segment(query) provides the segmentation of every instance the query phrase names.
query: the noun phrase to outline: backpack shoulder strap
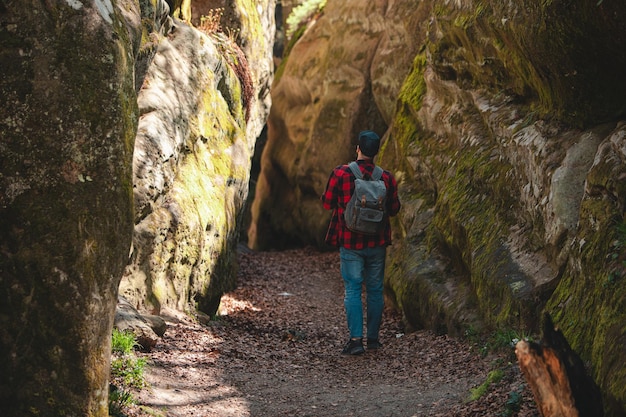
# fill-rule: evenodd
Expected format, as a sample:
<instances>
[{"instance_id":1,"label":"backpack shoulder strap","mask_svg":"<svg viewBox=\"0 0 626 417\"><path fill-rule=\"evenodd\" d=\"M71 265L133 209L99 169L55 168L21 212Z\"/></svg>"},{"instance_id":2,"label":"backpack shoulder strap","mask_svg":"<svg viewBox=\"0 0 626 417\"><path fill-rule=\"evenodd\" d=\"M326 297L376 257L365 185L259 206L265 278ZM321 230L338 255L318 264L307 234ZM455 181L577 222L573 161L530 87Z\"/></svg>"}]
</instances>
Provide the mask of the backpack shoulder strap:
<instances>
[{"instance_id":1,"label":"backpack shoulder strap","mask_svg":"<svg viewBox=\"0 0 626 417\"><path fill-rule=\"evenodd\" d=\"M381 167L377 166L375 166L375 167L372 174L372 179L378 181L376 180L380 180L382 178L383 170Z\"/></svg>"},{"instance_id":2,"label":"backpack shoulder strap","mask_svg":"<svg viewBox=\"0 0 626 417\"><path fill-rule=\"evenodd\" d=\"M358 165L355 161L351 161L353 162L350 162L349 167L357 179L362 179L363 177L362 173Z\"/></svg>"}]
</instances>

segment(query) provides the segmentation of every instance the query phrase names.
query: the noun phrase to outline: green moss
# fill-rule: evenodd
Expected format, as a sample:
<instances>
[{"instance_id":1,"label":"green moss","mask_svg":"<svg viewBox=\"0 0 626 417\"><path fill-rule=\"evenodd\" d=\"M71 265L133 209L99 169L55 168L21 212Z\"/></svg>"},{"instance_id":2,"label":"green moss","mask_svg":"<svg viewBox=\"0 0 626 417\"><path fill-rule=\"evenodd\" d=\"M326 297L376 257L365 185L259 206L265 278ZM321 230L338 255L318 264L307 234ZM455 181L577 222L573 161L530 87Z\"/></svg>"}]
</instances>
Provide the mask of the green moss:
<instances>
[{"instance_id":1,"label":"green moss","mask_svg":"<svg viewBox=\"0 0 626 417\"><path fill-rule=\"evenodd\" d=\"M306 26L301 26L295 31L293 35L289 40L286 46L283 54L283 58L280 63L278 67L275 71L273 83L275 85L278 83L282 76L285 68L287 64L291 51L297 42L304 34L306 30Z\"/></svg>"},{"instance_id":2,"label":"green moss","mask_svg":"<svg viewBox=\"0 0 626 417\"><path fill-rule=\"evenodd\" d=\"M481 294L490 294L483 300L488 300L493 292L502 293L500 299L505 301L495 306L490 306L484 301L477 302L490 321L507 323L518 307L507 293L510 289L505 279L494 284L490 272L498 263L501 273L509 266L500 247L491 241L493 234L508 227L509 221L500 212L507 212L510 207L509 185L504 175L511 166L489 159L487 150L458 150L458 144L439 141L426 132L422 131L417 115L421 107L426 88L424 77L426 62L425 55L417 55L413 68L403 84L392 130L398 166L411 178L419 178L422 183L412 184L410 189L403 188L402 201L420 200L420 211L426 210L436 204L435 217L423 238L423 244L406 246L405 250L417 254L409 261L396 261L388 272L397 303L409 321L415 324L427 322L451 332L455 330L452 324L452 316L460 301L447 300L447 305L442 304L441 293L437 286L445 285L444 272L430 267L429 253L443 246L448 253L457 258L455 262L463 270L472 270L471 285L478 289L479 301ZM443 188L432 189L433 185L425 182L424 177L417 175L406 159L406 155L414 155L436 172L442 172L444 176L450 176ZM448 157L456 161L452 168L448 168ZM461 288L469 283L458 281L454 284ZM494 205L492 201L502 201L501 205ZM448 155L442 159L435 155Z\"/></svg>"},{"instance_id":3,"label":"green moss","mask_svg":"<svg viewBox=\"0 0 626 417\"><path fill-rule=\"evenodd\" d=\"M487 150L467 149L454 154L455 163L447 168L447 179L438 190L435 214L429 234L435 244L451 257L452 263L467 271L478 300L478 307L489 324L502 327L531 327L537 313L532 308L522 301L530 289L526 275L518 269L503 241L508 234L508 230L517 221L510 216L516 203L509 192L510 183L506 174L511 168L507 163L490 157ZM446 153L445 146L438 150Z\"/></svg>"},{"instance_id":4,"label":"green moss","mask_svg":"<svg viewBox=\"0 0 626 417\"><path fill-rule=\"evenodd\" d=\"M245 37L251 42L258 43L258 49L250 51L250 53L265 51L267 50L266 40L264 32L264 27L260 19L259 13L257 10L257 3L249 0L236 0L237 9L240 10L239 17L241 20L241 24L242 28L245 28L246 33L244 33Z\"/></svg>"},{"instance_id":5,"label":"green moss","mask_svg":"<svg viewBox=\"0 0 626 417\"><path fill-rule=\"evenodd\" d=\"M577 262L570 262L563 277L549 301L547 308L575 351L586 361L592 364L593 377L604 392L606 408L614 412L623 411L626 400L626 348L626 289L623 284L626 278L624 276L626 253L624 245L623 220L620 208L605 199L597 199L587 198L582 202L578 236L574 244ZM604 183L606 178L611 177L614 173L608 172L604 166L594 167L588 178L589 186Z\"/></svg>"},{"instance_id":6,"label":"green moss","mask_svg":"<svg viewBox=\"0 0 626 417\"><path fill-rule=\"evenodd\" d=\"M458 79L469 80L472 84L490 88L495 92L508 90L523 98L530 108L538 112L542 118L555 118L576 126L594 123L625 112L625 105L616 98L626 93L626 83L614 71L605 69L626 66L626 53L614 53L621 41L610 35L619 25L619 16L626 10L623 4L611 3L612 12L598 13L598 6L592 1L573 9L561 3L528 1L523 2L524 13L512 17L506 3L491 2L488 6L478 0L469 7L458 8L436 7L435 13L443 38L430 47L437 51L436 61L445 61L445 67L454 69ZM603 99L598 99L598 91L604 91ZM597 73L604 73L604 77L596 77Z\"/></svg>"},{"instance_id":7,"label":"green moss","mask_svg":"<svg viewBox=\"0 0 626 417\"><path fill-rule=\"evenodd\" d=\"M204 89L200 98L201 111L196 120L190 120L191 132L185 147L189 150L185 158L181 159L171 195L173 201L180 209L176 221L179 226L175 228L171 240L177 243L163 250L168 262L168 285L163 289L180 302L179 308L188 309L189 303L196 302L200 309L208 314L212 313L224 291L234 288L236 259L227 253L233 252L238 228L238 204L242 204L233 193L238 192L232 185L246 182L249 174L244 165L232 162L231 157L234 148L244 146L246 140L245 123L243 116L240 83L230 68L218 91L210 88ZM209 86L215 80L206 80Z\"/></svg>"},{"instance_id":8,"label":"green moss","mask_svg":"<svg viewBox=\"0 0 626 417\"><path fill-rule=\"evenodd\" d=\"M326 0L304 0L301 4L293 8L291 14L286 18L287 27L286 34L287 38L292 38L295 32L299 30L300 28L305 27L312 18L323 10L326 4Z\"/></svg>"},{"instance_id":9,"label":"green moss","mask_svg":"<svg viewBox=\"0 0 626 417\"><path fill-rule=\"evenodd\" d=\"M500 369L495 369L497 370L490 371L488 375L486 380L479 386L470 390L470 396L468 401L474 401L480 398L486 394L491 385L499 382L504 376L504 372Z\"/></svg>"},{"instance_id":10,"label":"green moss","mask_svg":"<svg viewBox=\"0 0 626 417\"><path fill-rule=\"evenodd\" d=\"M414 110L420 110L422 103L422 99L426 91L426 84L424 78L424 72L427 62L425 55L420 54L415 57L412 70L407 76L403 84L399 94L399 98L401 102L409 106Z\"/></svg>"},{"instance_id":11,"label":"green moss","mask_svg":"<svg viewBox=\"0 0 626 417\"><path fill-rule=\"evenodd\" d=\"M393 126L392 130L393 142L396 146L396 155L393 155L394 162L394 166L408 173L408 175L413 176L412 167L406 162L406 156L409 152L409 147L417 141L419 133L421 130L417 117L417 113L421 107L423 98L426 92L426 84L424 78L424 71L426 67L426 57L423 55L418 55L414 60L412 69L406 77L400 90L398 101L398 107L394 116ZM380 158L384 158L387 152L387 148L392 141L387 141L380 150Z\"/></svg>"},{"instance_id":12,"label":"green moss","mask_svg":"<svg viewBox=\"0 0 626 417\"><path fill-rule=\"evenodd\" d=\"M457 13L454 18L452 24L457 27L461 29L466 30L475 24L480 17L487 11L487 7L480 2L476 2L470 9L470 13L466 14L461 13Z\"/></svg>"}]
</instances>

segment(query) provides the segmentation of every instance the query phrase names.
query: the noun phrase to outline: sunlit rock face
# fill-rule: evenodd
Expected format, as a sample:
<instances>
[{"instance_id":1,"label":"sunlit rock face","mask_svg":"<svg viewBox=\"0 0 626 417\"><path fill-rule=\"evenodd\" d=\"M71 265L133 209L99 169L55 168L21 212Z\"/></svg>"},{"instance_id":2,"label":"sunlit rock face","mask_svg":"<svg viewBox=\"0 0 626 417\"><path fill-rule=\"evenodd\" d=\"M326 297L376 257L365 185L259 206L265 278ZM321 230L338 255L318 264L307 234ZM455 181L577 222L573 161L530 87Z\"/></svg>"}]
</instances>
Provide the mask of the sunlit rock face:
<instances>
[{"instance_id":1,"label":"sunlit rock face","mask_svg":"<svg viewBox=\"0 0 626 417\"><path fill-rule=\"evenodd\" d=\"M312 22L291 51L274 85L267 144L253 208L253 223L248 233L251 246L258 248L295 244L321 244L329 216L320 208L319 199L332 168L353 158L356 132L372 128L385 137L379 163L397 174L404 208L395 223L395 243L390 250L386 283L388 299L404 313L408 325L456 334L496 326L520 329L538 329L541 310L547 309L578 351L593 364L595 379L605 390L608 407L623 409L626 400L623 351L614 346L623 346L623 287L618 284L624 272L624 124L626 88L626 43L623 27L626 3L587 1L574 7L556 2L402 1L377 2L329 0L323 14Z\"/></svg>"},{"instance_id":2,"label":"sunlit rock face","mask_svg":"<svg viewBox=\"0 0 626 417\"><path fill-rule=\"evenodd\" d=\"M387 130L401 83L409 70L417 44L406 42L414 30L416 18L423 9L421 5L397 2L392 8L381 2L348 1L344 2L329 1L322 17L311 22L308 29L293 49L272 89L273 104L268 123L268 141L262 156L262 170L256 190L257 196L252 207L253 224L248 233L249 245L254 248L280 247L311 242L322 245L329 214L322 210L319 200L329 174L336 165L354 158L357 134L360 130L371 129L383 134Z\"/></svg>"},{"instance_id":3,"label":"sunlit rock face","mask_svg":"<svg viewBox=\"0 0 626 417\"><path fill-rule=\"evenodd\" d=\"M238 25L240 48L225 34L206 34L178 20L166 38L161 41L139 94L139 124L134 156L135 230L130 260L119 291L136 307L158 314L163 306L191 312L197 308L208 314L215 314L222 294L235 286L235 254L248 191L252 155L256 140L264 126L270 106L269 87L272 76L272 40L270 28L273 24L273 2L267 1L239 7L235 10L225 9L224 16L230 16L228 25ZM236 21L232 16L246 17Z\"/></svg>"},{"instance_id":4,"label":"sunlit rock face","mask_svg":"<svg viewBox=\"0 0 626 417\"><path fill-rule=\"evenodd\" d=\"M233 266L227 251L232 250L238 214L246 196L250 147L246 140L244 110L240 98L233 94L239 82L236 76L210 39L195 29L183 23L177 23L171 36L162 41L139 94L140 118L134 158L134 183L136 222L131 261L121 287L121 293L141 307L147 307L158 313L162 305L188 311L196 298L206 294L210 282L220 282L219 274L232 275L228 270L216 270L220 257L227 257L223 264ZM219 83L225 85L220 92Z\"/></svg>"},{"instance_id":5,"label":"sunlit rock face","mask_svg":"<svg viewBox=\"0 0 626 417\"><path fill-rule=\"evenodd\" d=\"M235 40L245 55L253 82L255 99L251 108L251 114L247 121L247 133L253 139L257 138L265 125L271 102L269 88L272 82L274 73L272 54L275 35L275 0L260 0L252 2L245 0L190 0L187 19L196 27L202 27L204 19L218 17L220 30L231 39Z\"/></svg>"},{"instance_id":6,"label":"sunlit rock face","mask_svg":"<svg viewBox=\"0 0 626 417\"><path fill-rule=\"evenodd\" d=\"M0 394L0 415L108 416L108 383L111 331L119 281L127 261L133 226L132 189L132 154L138 116L134 77L142 71L134 65L142 60L140 54L151 49L141 44L142 33L157 35L164 20L157 8L141 10L135 1L89 2L3 2L0 6L0 90L2 97L0 108Z\"/></svg>"}]
</instances>

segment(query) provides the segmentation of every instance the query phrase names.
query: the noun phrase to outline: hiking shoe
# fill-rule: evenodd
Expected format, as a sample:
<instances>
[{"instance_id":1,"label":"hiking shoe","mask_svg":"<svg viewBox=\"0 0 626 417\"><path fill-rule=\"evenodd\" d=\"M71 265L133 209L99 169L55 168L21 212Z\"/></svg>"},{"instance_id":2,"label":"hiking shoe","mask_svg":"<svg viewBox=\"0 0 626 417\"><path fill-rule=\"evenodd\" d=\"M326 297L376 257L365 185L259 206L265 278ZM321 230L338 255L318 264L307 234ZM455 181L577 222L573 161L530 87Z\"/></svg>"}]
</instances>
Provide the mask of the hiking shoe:
<instances>
[{"instance_id":1,"label":"hiking shoe","mask_svg":"<svg viewBox=\"0 0 626 417\"><path fill-rule=\"evenodd\" d=\"M346 344L342 350L342 354L347 355L358 355L362 354L366 351L365 350L363 346L362 339L355 339L357 340L350 339Z\"/></svg>"},{"instance_id":2,"label":"hiking shoe","mask_svg":"<svg viewBox=\"0 0 626 417\"><path fill-rule=\"evenodd\" d=\"M368 350L372 350L381 349L383 345L380 343L379 339L372 339L368 338L367 341L367 348Z\"/></svg>"}]
</instances>

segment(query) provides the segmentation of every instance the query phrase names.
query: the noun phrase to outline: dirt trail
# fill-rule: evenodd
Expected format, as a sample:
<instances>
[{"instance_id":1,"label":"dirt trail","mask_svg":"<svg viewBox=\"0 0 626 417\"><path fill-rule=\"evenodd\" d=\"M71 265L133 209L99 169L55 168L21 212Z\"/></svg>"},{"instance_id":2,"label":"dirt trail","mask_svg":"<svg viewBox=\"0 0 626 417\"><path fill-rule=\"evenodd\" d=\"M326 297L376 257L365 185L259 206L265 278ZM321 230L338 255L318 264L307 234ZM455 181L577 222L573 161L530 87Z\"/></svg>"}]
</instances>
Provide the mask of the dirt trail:
<instances>
[{"instance_id":1,"label":"dirt trail","mask_svg":"<svg viewBox=\"0 0 626 417\"><path fill-rule=\"evenodd\" d=\"M338 253L319 253L309 249L280 252L240 253L239 288L224 296L219 317L205 325L184 316L166 316L169 326L164 338L147 357L149 361L147 376L150 386L137 395L142 408L134 407L132 416L148 416L147 410L172 417L201 416L205 417L348 416L529 416L537 415L516 366L505 362L511 358L480 356L478 347L462 341L424 331L407 334L403 333L400 317L390 309L385 311L381 332L382 351L370 351L356 358L339 354L347 336L343 310L343 290L339 270ZM485 382L490 371L496 368L504 369L504 378L477 401L467 402L471 389ZM520 393L520 400L512 406L506 404L515 394Z\"/></svg>"}]
</instances>

